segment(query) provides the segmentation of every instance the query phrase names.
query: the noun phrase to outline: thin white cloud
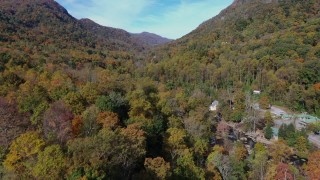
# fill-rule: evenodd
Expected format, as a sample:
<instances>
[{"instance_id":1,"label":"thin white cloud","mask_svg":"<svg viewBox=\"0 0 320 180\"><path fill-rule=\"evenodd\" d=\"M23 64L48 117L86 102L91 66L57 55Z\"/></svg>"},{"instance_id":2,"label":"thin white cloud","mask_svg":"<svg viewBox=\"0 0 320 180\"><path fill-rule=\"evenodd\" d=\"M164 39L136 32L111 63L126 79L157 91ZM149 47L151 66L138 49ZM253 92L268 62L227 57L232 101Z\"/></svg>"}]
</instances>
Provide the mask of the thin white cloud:
<instances>
[{"instance_id":1,"label":"thin white cloud","mask_svg":"<svg viewBox=\"0 0 320 180\"><path fill-rule=\"evenodd\" d=\"M132 22L137 19L141 12L146 8L153 3L153 0L106 0L90 0L86 2L81 2L81 0L65 0L61 1L69 7L68 10L70 14L78 18L88 18L93 20L98 23L106 26L110 26L120 28L124 28L129 27Z\"/></svg>"},{"instance_id":2,"label":"thin white cloud","mask_svg":"<svg viewBox=\"0 0 320 180\"><path fill-rule=\"evenodd\" d=\"M112 27L124 29L130 32L138 33L145 31L155 33L169 38L176 39L190 32L198 26L202 22L216 15L229 4L231 4L232 0L198 0L194 1L190 0L182 0L174 5L168 3L166 6L159 9L157 8L166 1L156 0L57 0L67 6L67 8L70 14L78 18L89 18L102 25Z\"/></svg>"},{"instance_id":3,"label":"thin white cloud","mask_svg":"<svg viewBox=\"0 0 320 180\"><path fill-rule=\"evenodd\" d=\"M145 21L146 26L137 27L133 27L132 30L137 32L142 31L146 31L155 32L163 36L171 38L178 38L192 31L193 30L204 21L209 19L218 14L222 9L226 8L226 5L217 5L214 1L216 0L210 0L200 1L192 3L188 3L182 0L180 5L174 8L170 8L159 17L152 17L154 16L148 17L140 18L140 21Z\"/></svg>"}]
</instances>

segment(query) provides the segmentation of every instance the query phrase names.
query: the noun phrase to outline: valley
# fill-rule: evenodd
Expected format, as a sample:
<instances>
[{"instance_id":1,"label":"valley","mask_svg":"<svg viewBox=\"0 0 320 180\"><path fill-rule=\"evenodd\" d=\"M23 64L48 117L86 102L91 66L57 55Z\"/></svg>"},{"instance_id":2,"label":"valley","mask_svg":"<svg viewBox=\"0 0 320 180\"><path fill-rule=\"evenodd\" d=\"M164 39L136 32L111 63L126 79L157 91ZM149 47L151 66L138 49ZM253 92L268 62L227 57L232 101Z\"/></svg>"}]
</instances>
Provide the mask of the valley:
<instances>
[{"instance_id":1,"label":"valley","mask_svg":"<svg viewBox=\"0 0 320 180\"><path fill-rule=\"evenodd\" d=\"M319 179L320 141L320 2L316 0L236 0L219 14L204 22L191 32L175 41L149 32L131 33L125 30L103 26L89 19L76 19L55 0L0 0L0 179L192 179L239 180L246 179Z\"/></svg>"}]
</instances>

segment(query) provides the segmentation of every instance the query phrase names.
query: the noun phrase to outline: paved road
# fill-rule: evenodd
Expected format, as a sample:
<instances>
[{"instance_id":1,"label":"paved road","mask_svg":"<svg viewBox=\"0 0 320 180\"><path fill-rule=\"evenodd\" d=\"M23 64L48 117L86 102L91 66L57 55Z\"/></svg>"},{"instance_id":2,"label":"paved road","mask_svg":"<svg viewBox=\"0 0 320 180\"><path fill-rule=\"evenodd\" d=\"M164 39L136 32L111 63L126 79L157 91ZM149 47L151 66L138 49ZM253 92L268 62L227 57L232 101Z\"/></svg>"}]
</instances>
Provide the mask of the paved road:
<instances>
[{"instance_id":1,"label":"paved road","mask_svg":"<svg viewBox=\"0 0 320 180\"><path fill-rule=\"evenodd\" d=\"M271 113L275 115L280 116L285 114L289 114L288 113L281 109L277 107L273 106L272 106L270 110Z\"/></svg>"},{"instance_id":2,"label":"paved road","mask_svg":"<svg viewBox=\"0 0 320 180\"><path fill-rule=\"evenodd\" d=\"M278 117L274 120L275 126L279 128L282 124L286 124L288 125L292 123L293 124L295 124L295 126L297 129L301 129L305 127L298 122L302 121L300 119L290 118L285 119L281 118L282 115L286 115L291 114L278 107L273 106L268 110L274 115ZM308 139L309 141L319 148L320 148L320 135L309 134ZM266 110L259 108L259 104L257 103L256 102L253 106L253 108L259 111L263 112L267 111ZM262 142L262 143L266 144L270 144L273 142L269 141ZM259 141L264 141L264 139L260 138Z\"/></svg>"},{"instance_id":3,"label":"paved road","mask_svg":"<svg viewBox=\"0 0 320 180\"><path fill-rule=\"evenodd\" d=\"M282 115L288 115L292 114L290 113L285 110L281 109L281 108L276 106L272 106L269 110L273 116L274 119L275 127L279 128L282 124L288 124L286 125L293 124L294 124L296 128L296 129L301 130L299 129L306 128L298 122L302 121L301 120L293 118L282 118ZM257 102L255 105L254 103L254 108L259 111L261 112L265 112L267 110L261 109L260 110L259 105Z\"/></svg>"},{"instance_id":4,"label":"paved road","mask_svg":"<svg viewBox=\"0 0 320 180\"><path fill-rule=\"evenodd\" d=\"M286 114L288 114L288 113L284 111L284 110L274 106L270 106L272 107L268 110L274 115L279 116ZM255 103L253 106L253 108L262 112L268 111L260 108L258 103Z\"/></svg>"}]
</instances>

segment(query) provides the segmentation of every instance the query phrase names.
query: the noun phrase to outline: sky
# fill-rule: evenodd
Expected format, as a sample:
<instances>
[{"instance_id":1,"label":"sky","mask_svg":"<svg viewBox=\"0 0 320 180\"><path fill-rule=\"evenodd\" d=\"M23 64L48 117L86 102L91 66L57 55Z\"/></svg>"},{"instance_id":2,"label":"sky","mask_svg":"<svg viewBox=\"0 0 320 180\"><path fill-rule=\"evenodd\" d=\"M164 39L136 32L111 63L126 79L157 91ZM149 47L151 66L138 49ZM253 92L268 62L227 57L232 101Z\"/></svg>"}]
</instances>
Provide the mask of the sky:
<instances>
[{"instance_id":1,"label":"sky","mask_svg":"<svg viewBox=\"0 0 320 180\"><path fill-rule=\"evenodd\" d=\"M78 19L84 18L88 18L101 25L111 27L123 29L132 33L149 32L157 34L168 38L175 39L179 38L195 29L203 22L213 17L232 3L234 0L55 0L68 10L69 14Z\"/></svg>"}]
</instances>

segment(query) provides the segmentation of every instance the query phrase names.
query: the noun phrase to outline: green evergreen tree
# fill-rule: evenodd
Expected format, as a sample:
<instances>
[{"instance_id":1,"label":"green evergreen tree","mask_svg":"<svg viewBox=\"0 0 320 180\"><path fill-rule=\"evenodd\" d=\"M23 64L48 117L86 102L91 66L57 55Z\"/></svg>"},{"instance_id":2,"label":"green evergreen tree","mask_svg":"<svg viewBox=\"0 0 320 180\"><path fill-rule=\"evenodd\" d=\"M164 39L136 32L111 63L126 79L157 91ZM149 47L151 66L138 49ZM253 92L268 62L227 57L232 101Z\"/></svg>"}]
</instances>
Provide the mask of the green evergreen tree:
<instances>
[{"instance_id":1,"label":"green evergreen tree","mask_svg":"<svg viewBox=\"0 0 320 180\"><path fill-rule=\"evenodd\" d=\"M266 139L270 140L272 138L273 134L273 132L270 124L268 124L265 130L265 134L264 134Z\"/></svg>"},{"instance_id":2,"label":"green evergreen tree","mask_svg":"<svg viewBox=\"0 0 320 180\"><path fill-rule=\"evenodd\" d=\"M290 146L294 146L296 144L298 136L298 130L297 133L293 124L290 124L287 126L285 140L286 140L288 145Z\"/></svg>"},{"instance_id":3,"label":"green evergreen tree","mask_svg":"<svg viewBox=\"0 0 320 180\"><path fill-rule=\"evenodd\" d=\"M286 139L284 138L286 138L286 134L287 126L286 124L282 124L279 129L278 136L280 138Z\"/></svg>"}]
</instances>

